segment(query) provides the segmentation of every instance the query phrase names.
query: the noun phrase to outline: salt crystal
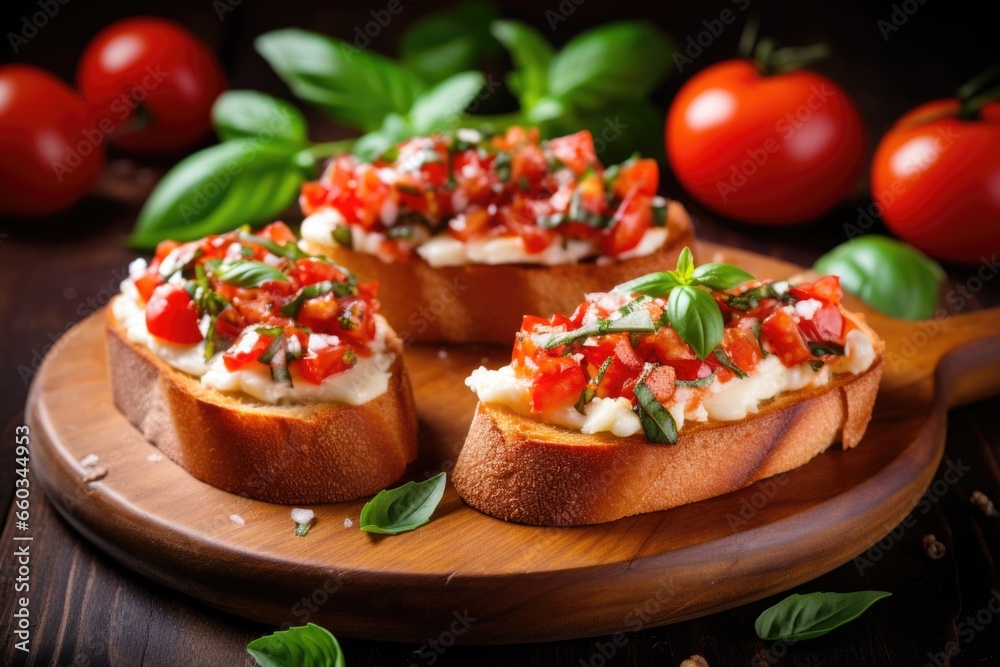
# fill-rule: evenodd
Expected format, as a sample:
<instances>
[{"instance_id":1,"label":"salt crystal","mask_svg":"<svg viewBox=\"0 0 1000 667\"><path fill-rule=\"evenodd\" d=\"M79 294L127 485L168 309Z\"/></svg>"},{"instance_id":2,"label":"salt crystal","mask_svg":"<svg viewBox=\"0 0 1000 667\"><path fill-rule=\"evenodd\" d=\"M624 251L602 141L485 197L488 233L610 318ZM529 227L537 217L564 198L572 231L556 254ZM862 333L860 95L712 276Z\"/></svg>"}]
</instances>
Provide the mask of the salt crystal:
<instances>
[{"instance_id":1,"label":"salt crystal","mask_svg":"<svg viewBox=\"0 0 1000 667\"><path fill-rule=\"evenodd\" d=\"M344 520L344 524L343 524L345 528L349 528L353 526L353 521L349 518L345 518Z\"/></svg>"}]
</instances>

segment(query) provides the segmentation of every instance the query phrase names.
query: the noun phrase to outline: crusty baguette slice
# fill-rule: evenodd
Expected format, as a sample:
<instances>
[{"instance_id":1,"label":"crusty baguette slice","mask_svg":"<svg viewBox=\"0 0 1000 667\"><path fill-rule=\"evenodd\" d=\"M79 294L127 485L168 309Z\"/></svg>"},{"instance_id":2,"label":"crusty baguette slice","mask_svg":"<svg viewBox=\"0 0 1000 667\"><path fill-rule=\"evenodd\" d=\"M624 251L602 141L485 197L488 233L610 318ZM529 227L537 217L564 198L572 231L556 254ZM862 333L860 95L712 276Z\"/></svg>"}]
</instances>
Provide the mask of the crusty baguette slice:
<instances>
[{"instance_id":1,"label":"crusty baguette slice","mask_svg":"<svg viewBox=\"0 0 1000 667\"><path fill-rule=\"evenodd\" d=\"M846 449L858 445L870 420L884 362L884 343L861 321L875 342L876 359L865 373L835 375L826 386L781 395L762 407L758 413L740 421L686 422L676 445L651 444L641 435L621 439L607 433L589 435L527 418L499 405L479 403L466 441L454 469L453 481L460 496L471 506L503 520L533 525L562 526L602 523L627 516L666 509L732 492L755 482L803 465L839 440Z\"/></svg>"},{"instance_id":2,"label":"crusty baguette slice","mask_svg":"<svg viewBox=\"0 0 1000 667\"><path fill-rule=\"evenodd\" d=\"M662 248L651 255L602 264L593 261L553 266L471 264L457 267L432 267L420 257L405 263L388 263L371 254L355 252L332 242L327 246L304 240L303 247L308 253L324 255L347 267L363 279L380 281L381 312L404 340L416 342L471 342L511 344L525 314L547 317L558 312L571 312L578 304L580 295L599 291L644 274L674 268L679 252L686 246L694 247L694 231L690 218L681 203L670 200L667 214L668 239Z\"/></svg>"},{"instance_id":3,"label":"crusty baguette slice","mask_svg":"<svg viewBox=\"0 0 1000 667\"><path fill-rule=\"evenodd\" d=\"M276 405L261 403L248 396L218 392L203 386L196 378L172 368L143 346L132 344L108 307L106 344L111 385L116 406L164 454L200 480L225 491L268 502L298 504L347 501L378 492L401 477L408 462L415 459L417 424L409 378L403 361L401 340L392 332L388 338L389 348L397 354L387 392L363 405L347 406L326 404Z\"/></svg>"}]
</instances>

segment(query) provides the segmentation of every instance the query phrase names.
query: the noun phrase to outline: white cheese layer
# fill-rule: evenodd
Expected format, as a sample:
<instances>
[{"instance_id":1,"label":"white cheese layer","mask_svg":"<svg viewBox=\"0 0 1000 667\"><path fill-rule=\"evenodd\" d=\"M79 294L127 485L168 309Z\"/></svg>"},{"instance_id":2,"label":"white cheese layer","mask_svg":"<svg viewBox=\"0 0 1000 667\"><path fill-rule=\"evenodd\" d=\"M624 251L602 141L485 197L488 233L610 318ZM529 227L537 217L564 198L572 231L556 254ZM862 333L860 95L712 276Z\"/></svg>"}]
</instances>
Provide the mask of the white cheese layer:
<instances>
[{"instance_id":1,"label":"white cheese layer","mask_svg":"<svg viewBox=\"0 0 1000 667\"><path fill-rule=\"evenodd\" d=\"M522 238L515 236L489 237L463 242L446 233L441 233L428 239L417 241L415 252L433 267L456 266L471 264L534 264L550 266L575 263L602 254L597 239L565 239L558 237L548 246L539 252L529 253ZM304 219L301 228L301 235L304 241L324 246L333 245L333 232L338 227L348 225L339 211L325 207ZM668 233L665 227L654 227L647 230L637 247L619 255L618 259L628 259L653 254L667 243ZM350 226L353 250L376 255L386 235L376 232L368 232L356 226Z\"/></svg>"},{"instance_id":2,"label":"white cheese layer","mask_svg":"<svg viewBox=\"0 0 1000 667\"><path fill-rule=\"evenodd\" d=\"M761 404L783 393L828 384L833 374L847 372L859 374L867 370L874 361L875 355L871 338L861 330L855 328L846 337L845 355L815 371L806 363L787 369L774 354L760 361L749 378L735 378L723 383L716 378L695 408L689 405L695 392L690 388L678 387L666 407L680 429L687 420L703 422L709 419L731 421L743 419L760 409ZM607 431L623 438L643 431L629 399L595 399L585 407L586 414L581 414L572 406L559 407L540 415L532 415L530 407L530 382L516 376L512 367L508 365L495 371L480 366L464 381L478 396L480 401L503 405L522 415L538 418L545 422L589 433Z\"/></svg>"},{"instance_id":3,"label":"white cheese layer","mask_svg":"<svg viewBox=\"0 0 1000 667\"><path fill-rule=\"evenodd\" d=\"M338 374L326 378L319 384L314 384L292 372L292 385L274 382L271 378L269 369L260 364L251 364L232 372L225 367L221 352L208 359L204 359L205 341L190 345L174 344L151 335L146 327L145 311L131 278L121 284L122 295L112 301L112 312L131 342L148 347L152 353L177 370L198 377L204 386L223 392L241 392L268 404L332 403L347 405L361 405L385 393L388 389L391 368L396 355L386 350L388 324L381 315L376 315L376 332L372 344L373 354L369 357L359 357L355 366ZM310 334L309 347L313 349L324 344L323 334Z\"/></svg>"}]
</instances>

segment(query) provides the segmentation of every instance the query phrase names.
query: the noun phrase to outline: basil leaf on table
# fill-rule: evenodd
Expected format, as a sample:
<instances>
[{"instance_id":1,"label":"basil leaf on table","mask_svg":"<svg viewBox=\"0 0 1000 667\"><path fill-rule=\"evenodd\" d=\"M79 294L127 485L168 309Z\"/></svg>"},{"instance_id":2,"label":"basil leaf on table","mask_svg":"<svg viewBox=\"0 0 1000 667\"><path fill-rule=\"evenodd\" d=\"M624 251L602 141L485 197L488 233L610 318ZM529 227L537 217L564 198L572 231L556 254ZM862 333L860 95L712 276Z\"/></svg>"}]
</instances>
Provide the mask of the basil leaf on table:
<instances>
[{"instance_id":1,"label":"basil leaf on table","mask_svg":"<svg viewBox=\"0 0 1000 667\"><path fill-rule=\"evenodd\" d=\"M303 147L307 141L307 128L305 118L297 108L284 101L259 92L248 90L224 91L216 100L212 109L212 122L218 136L223 140L251 137L263 138L270 134L277 141L297 147Z\"/></svg>"},{"instance_id":2,"label":"basil leaf on table","mask_svg":"<svg viewBox=\"0 0 1000 667\"><path fill-rule=\"evenodd\" d=\"M136 248L151 248L166 238L182 242L195 240L210 234L229 231L243 224L251 225L273 221L296 200L304 175L295 162L296 148L280 143L264 143L256 139L244 138L225 142L199 151L180 161L159 182L142 209L130 242Z\"/></svg>"},{"instance_id":3,"label":"basil leaf on table","mask_svg":"<svg viewBox=\"0 0 1000 667\"><path fill-rule=\"evenodd\" d=\"M857 618L877 601L891 595L891 593L879 591L861 591L849 593L812 593L804 595L794 594L764 611L755 621L755 631L761 639L774 641L778 640L795 641L819 637Z\"/></svg>"},{"instance_id":4,"label":"basil leaf on table","mask_svg":"<svg viewBox=\"0 0 1000 667\"><path fill-rule=\"evenodd\" d=\"M457 74L439 83L432 88L421 93L415 100L409 112L409 120L416 134L429 134L434 132L457 127L461 124L465 109L475 98L485 83L482 73L469 71Z\"/></svg>"},{"instance_id":5,"label":"basil leaf on table","mask_svg":"<svg viewBox=\"0 0 1000 667\"><path fill-rule=\"evenodd\" d=\"M442 81L457 73L477 68L479 64L499 52L499 45L489 31L489 25L500 15L494 5L484 2L469 2L432 14L413 23L404 31L400 45L400 59L430 84Z\"/></svg>"},{"instance_id":6,"label":"basil leaf on table","mask_svg":"<svg viewBox=\"0 0 1000 667\"><path fill-rule=\"evenodd\" d=\"M936 309L941 285L945 278L945 273L937 263L913 247L885 236L875 235L863 235L838 246L818 259L813 268L819 273L839 276L844 289L879 311L901 319L926 319L932 317Z\"/></svg>"},{"instance_id":7,"label":"basil leaf on table","mask_svg":"<svg viewBox=\"0 0 1000 667\"><path fill-rule=\"evenodd\" d=\"M363 507L360 516L360 530L373 533L393 535L413 530L429 522L434 511L442 498L446 484L446 474L442 472L422 482L409 482L394 489L381 491Z\"/></svg>"},{"instance_id":8,"label":"basil leaf on table","mask_svg":"<svg viewBox=\"0 0 1000 667\"><path fill-rule=\"evenodd\" d=\"M671 42L662 31L650 23L623 21L602 26L585 32L574 38L552 58L549 70L549 90L554 96L581 108L593 108L606 105L608 100L636 101L645 99L656 86L672 63L670 58Z\"/></svg>"},{"instance_id":9,"label":"basil leaf on table","mask_svg":"<svg viewBox=\"0 0 1000 667\"><path fill-rule=\"evenodd\" d=\"M219 281L245 288L252 288L259 287L264 283L269 281L288 282L288 277L276 268L260 261L252 260L239 260L234 262L223 264L218 275Z\"/></svg>"},{"instance_id":10,"label":"basil leaf on table","mask_svg":"<svg viewBox=\"0 0 1000 667\"><path fill-rule=\"evenodd\" d=\"M678 437L676 423L671 414L654 396L651 389L643 382L638 382L634 388L637 404L634 408L638 415L648 441L657 444L676 444Z\"/></svg>"},{"instance_id":11,"label":"basil leaf on table","mask_svg":"<svg viewBox=\"0 0 1000 667\"><path fill-rule=\"evenodd\" d=\"M292 28L265 33L255 40L255 49L271 66L297 96L324 111L334 119L352 127L365 131L377 130L389 113L406 114L423 87L423 81L396 62L367 50L362 50L350 44L316 33Z\"/></svg>"},{"instance_id":12,"label":"basil leaf on table","mask_svg":"<svg viewBox=\"0 0 1000 667\"><path fill-rule=\"evenodd\" d=\"M724 325L720 309L710 293L692 286L684 285L672 290L668 298L667 316L670 324L677 332L683 341L690 345L700 359L705 359L722 340Z\"/></svg>"},{"instance_id":13,"label":"basil leaf on table","mask_svg":"<svg viewBox=\"0 0 1000 667\"><path fill-rule=\"evenodd\" d=\"M535 28L521 22L504 20L492 22L491 32L509 52L516 69L507 76L507 84L517 95L524 107L532 107L548 92L548 70L555 52L553 48Z\"/></svg>"},{"instance_id":14,"label":"basil leaf on table","mask_svg":"<svg viewBox=\"0 0 1000 667\"><path fill-rule=\"evenodd\" d=\"M312 623L303 626L297 626L256 639L247 645L247 650L260 667L345 667L345 660L341 649L335 637L327 630Z\"/></svg>"}]
</instances>

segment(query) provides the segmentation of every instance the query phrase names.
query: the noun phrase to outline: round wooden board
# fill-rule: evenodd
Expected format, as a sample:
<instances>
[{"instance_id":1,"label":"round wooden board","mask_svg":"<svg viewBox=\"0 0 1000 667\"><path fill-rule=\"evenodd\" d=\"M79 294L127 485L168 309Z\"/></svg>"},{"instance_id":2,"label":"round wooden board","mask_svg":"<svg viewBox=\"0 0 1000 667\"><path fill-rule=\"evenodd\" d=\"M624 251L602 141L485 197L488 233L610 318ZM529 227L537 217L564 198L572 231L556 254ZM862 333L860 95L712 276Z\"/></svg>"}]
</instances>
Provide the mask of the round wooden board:
<instances>
[{"instance_id":1,"label":"round wooden board","mask_svg":"<svg viewBox=\"0 0 1000 667\"><path fill-rule=\"evenodd\" d=\"M803 467L736 492L691 505L589 527L536 528L502 522L470 509L449 487L430 525L394 537L375 537L356 528L363 501L313 506L318 518L307 537L296 538L288 507L268 504L225 493L200 482L157 452L114 408L106 379L101 314L82 322L59 341L38 373L28 403L34 473L59 511L89 540L131 569L225 611L275 625L316 622L343 636L423 643L450 631L467 643L533 642L604 634L675 622L737 606L787 589L826 572L855 557L892 529L913 507L927 487L942 456L947 406L993 393L1000 387L1000 308L939 320L937 331L871 314L869 320L888 342L885 375L868 435L856 449L846 452L835 446ZM452 466L469 424L476 397L462 384L472 367L506 364L510 350L470 347L412 347L407 353L420 419L422 456L410 475L414 480ZM800 268L742 251L702 243L701 259L737 263L758 276L788 277ZM109 472L99 481L84 481L93 469L78 462L92 453Z\"/></svg>"}]
</instances>

